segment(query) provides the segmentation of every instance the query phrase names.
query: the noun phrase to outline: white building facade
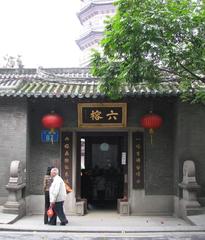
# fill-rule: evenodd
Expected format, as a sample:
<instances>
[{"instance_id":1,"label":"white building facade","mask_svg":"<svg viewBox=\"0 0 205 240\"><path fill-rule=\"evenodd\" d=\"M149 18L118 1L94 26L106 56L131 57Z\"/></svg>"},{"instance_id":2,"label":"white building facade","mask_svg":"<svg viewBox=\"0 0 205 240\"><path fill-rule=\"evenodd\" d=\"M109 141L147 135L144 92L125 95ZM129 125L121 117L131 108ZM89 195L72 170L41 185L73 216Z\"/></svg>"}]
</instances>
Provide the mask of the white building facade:
<instances>
[{"instance_id":1,"label":"white building facade","mask_svg":"<svg viewBox=\"0 0 205 240\"><path fill-rule=\"evenodd\" d=\"M83 67L88 67L90 62L91 53L91 49L100 49L99 44L99 42L102 38L105 25L105 20L109 17L113 16L115 12L115 7L113 4L114 0L81 0L82 2L81 8L77 15L82 25L82 30L81 34L77 40L76 41L77 44L82 51L82 55L80 59L80 66Z\"/></svg>"}]
</instances>

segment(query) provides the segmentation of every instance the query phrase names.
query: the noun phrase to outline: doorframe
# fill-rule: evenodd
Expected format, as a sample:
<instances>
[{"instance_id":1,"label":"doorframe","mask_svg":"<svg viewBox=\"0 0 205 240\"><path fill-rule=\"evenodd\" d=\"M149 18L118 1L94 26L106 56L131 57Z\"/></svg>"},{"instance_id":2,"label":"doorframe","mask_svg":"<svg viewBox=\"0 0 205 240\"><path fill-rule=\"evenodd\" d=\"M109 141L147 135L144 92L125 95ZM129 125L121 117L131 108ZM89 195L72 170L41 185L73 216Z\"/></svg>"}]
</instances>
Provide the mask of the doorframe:
<instances>
[{"instance_id":1,"label":"doorframe","mask_svg":"<svg viewBox=\"0 0 205 240\"><path fill-rule=\"evenodd\" d=\"M88 132L86 131L80 131L76 132L76 174L75 172L76 180L76 200L79 201L81 200L81 150L80 152L81 144L80 139L84 137L95 136L95 135L102 136L102 137L105 136L109 137L116 136L123 137L123 143L124 141L123 147L124 145L123 152L126 152L126 165L124 165L123 170L124 180L123 195L127 200L128 198L128 161L128 156L129 152L128 145L129 132L127 131L118 131L120 132L112 131L106 131L102 132L97 130L95 131Z\"/></svg>"}]
</instances>

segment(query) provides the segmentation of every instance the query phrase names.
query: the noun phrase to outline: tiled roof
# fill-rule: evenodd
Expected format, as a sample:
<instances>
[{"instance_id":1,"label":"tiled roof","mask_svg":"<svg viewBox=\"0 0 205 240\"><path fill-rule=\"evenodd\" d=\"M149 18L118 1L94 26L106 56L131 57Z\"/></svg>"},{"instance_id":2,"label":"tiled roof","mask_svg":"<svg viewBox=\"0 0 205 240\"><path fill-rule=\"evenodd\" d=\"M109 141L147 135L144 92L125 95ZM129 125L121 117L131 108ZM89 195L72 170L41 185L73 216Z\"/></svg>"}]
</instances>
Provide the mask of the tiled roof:
<instances>
[{"instance_id":1,"label":"tiled roof","mask_svg":"<svg viewBox=\"0 0 205 240\"><path fill-rule=\"evenodd\" d=\"M84 46L85 45L89 43L93 44L96 43L95 40L99 41L102 38L103 34L103 29L101 28L95 27L91 27L89 28L85 31L85 32L80 35L79 39L76 40L76 42L80 49L83 50Z\"/></svg>"},{"instance_id":2,"label":"tiled roof","mask_svg":"<svg viewBox=\"0 0 205 240\"><path fill-rule=\"evenodd\" d=\"M113 6L114 0L98 1L93 0L93 1L88 2L87 4L83 6L77 14L78 17L82 24L82 15L88 12L92 7L99 6L107 6L107 5L111 8L115 9L114 4ZM93 12L90 13L93 14L94 10ZM98 12L97 10L96 12Z\"/></svg>"},{"instance_id":3,"label":"tiled roof","mask_svg":"<svg viewBox=\"0 0 205 240\"><path fill-rule=\"evenodd\" d=\"M99 92L98 85L97 86L98 80L90 75L87 68L72 68L68 69L62 68L55 68L51 69L24 69L20 72L16 69L0 69L0 96L25 97L53 97L90 98L94 98L106 95ZM164 82L156 89L151 89L143 84L139 84L138 86L134 87L126 87L122 90L125 96L175 96L179 94L178 86L176 82Z\"/></svg>"},{"instance_id":4,"label":"tiled roof","mask_svg":"<svg viewBox=\"0 0 205 240\"><path fill-rule=\"evenodd\" d=\"M4 68L0 69L0 81L4 80L13 79L11 80L17 79L34 80L38 79L41 80L45 80L46 76L49 80L54 79L84 79L93 79L90 73L88 68L48 68L28 69L21 69L23 70L15 69L9 69Z\"/></svg>"}]
</instances>

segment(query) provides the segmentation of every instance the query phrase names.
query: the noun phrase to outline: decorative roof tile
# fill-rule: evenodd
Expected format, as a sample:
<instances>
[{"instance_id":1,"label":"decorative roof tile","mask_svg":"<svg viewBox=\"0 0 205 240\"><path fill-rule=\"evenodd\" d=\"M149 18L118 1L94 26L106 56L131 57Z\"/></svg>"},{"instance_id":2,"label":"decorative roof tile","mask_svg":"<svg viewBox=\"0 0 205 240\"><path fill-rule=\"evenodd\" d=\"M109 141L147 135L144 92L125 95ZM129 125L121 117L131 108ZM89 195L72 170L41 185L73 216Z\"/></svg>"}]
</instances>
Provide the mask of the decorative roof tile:
<instances>
[{"instance_id":1,"label":"decorative roof tile","mask_svg":"<svg viewBox=\"0 0 205 240\"><path fill-rule=\"evenodd\" d=\"M59 68L45 69L39 68L41 69L22 69L20 72L16 69L0 69L0 96L25 97L48 97L50 98L57 97L57 98L61 97L68 98L66 97L77 98L95 98L106 95L102 93L101 94L98 88L98 79L91 76L88 68ZM179 94L178 84L175 82L169 82L171 81L162 83L157 89L151 89L144 85L145 84L140 84L136 86L128 87L130 86L126 86L121 90L125 96L175 96Z\"/></svg>"}]
</instances>

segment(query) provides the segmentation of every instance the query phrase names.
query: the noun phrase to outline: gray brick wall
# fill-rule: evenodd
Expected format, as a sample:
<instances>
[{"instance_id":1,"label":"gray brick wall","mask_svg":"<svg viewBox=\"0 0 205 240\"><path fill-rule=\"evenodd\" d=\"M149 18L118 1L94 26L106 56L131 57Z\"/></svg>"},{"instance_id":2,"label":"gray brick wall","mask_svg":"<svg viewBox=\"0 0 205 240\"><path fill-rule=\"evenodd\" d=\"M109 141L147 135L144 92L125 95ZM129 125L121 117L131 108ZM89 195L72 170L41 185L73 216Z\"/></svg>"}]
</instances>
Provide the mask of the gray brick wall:
<instances>
[{"instance_id":1,"label":"gray brick wall","mask_svg":"<svg viewBox=\"0 0 205 240\"><path fill-rule=\"evenodd\" d=\"M8 195L5 186L8 183L9 177L10 164L12 160L20 160L26 163L27 153L27 141L26 137L27 133L27 105L25 99L0 98L0 127L1 131L0 138L0 167L1 171L0 172L0 196L5 197Z\"/></svg>"},{"instance_id":2,"label":"gray brick wall","mask_svg":"<svg viewBox=\"0 0 205 240\"><path fill-rule=\"evenodd\" d=\"M156 131L153 137L153 144L150 143L150 137L146 129L144 135L145 139L144 143L145 183L145 193L148 195L179 195L178 183L182 180L182 165L184 160L190 159L195 161L197 174L197 181L202 187L201 196L205 196L205 174L204 176L205 163L204 159L205 153L205 116L204 105L197 104L193 105L185 103L178 102L173 98L147 98L131 98L128 103L128 128L131 127L132 129L140 127L139 121L141 116L149 112L150 109L162 116L164 121L162 127ZM60 144L43 144L40 137L42 128L41 119L43 115L53 110L59 113L64 119L64 128L69 129L77 128L77 103L75 99L24 99L0 98L0 127L1 131L0 138L0 195L2 199L8 195L5 186L8 182L10 164L12 160L22 160L27 166L27 194L42 194L43 177L48 166L53 165L60 166ZM29 110L27 111L27 104Z\"/></svg>"},{"instance_id":3,"label":"gray brick wall","mask_svg":"<svg viewBox=\"0 0 205 240\"><path fill-rule=\"evenodd\" d=\"M29 177L29 194L43 194L43 178L46 172L47 167L55 165L55 166L60 167L60 144L58 143L53 144L45 143L41 143L41 130L44 129L41 123L41 120L44 115L51 112L51 110L55 110L55 112L59 114L63 117L64 121L64 127L71 127L69 128L77 127L77 105L68 100L58 99L34 99L29 102L29 115L31 120L30 123L30 143L31 149L30 154Z\"/></svg>"},{"instance_id":4,"label":"gray brick wall","mask_svg":"<svg viewBox=\"0 0 205 240\"><path fill-rule=\"evenodd\" d=\"M174 187L176 195L179 195L178 183L182 181L182 172L183 162L186 160L193 160L195 163L197 175L197 181L202 187L201 195L205 197L205 177L204 173L205 167L205 123L204 118L205 120L205 106L201 104L192 104L182 103L178 102L176 110L177 111L176 126L175 151L174 158L175 168L174 173L175 171L175 182Z\"/></svg>"},{"instance_id":5,"label":"gray brick wall","mask_svg":"<svg viewBox=\"0 0 205 240\"><path fill-rule=\"evenodd\" d=\"M145 130L144 135L144 157L145 177L144 175L145 183L145 193L148 195L173 195L173 140L174 136L173 132L174 126L173 122L175 117L174 112L174 107L175 99L163 98L156 98L152 99L148 98L143 98L136 101L136 100L131 104L129 112L129 119L128 121L130 126L139 126L139 120L144 114L148 113L150 109L153 109L153 112L159 114L163 119L163 123L160 129L156 130L153 136L153 143L151 144L150 134L149 136L148 130ZM135 115L135 119L131 117Z\"/></svg>"},{"instance_id":6,"label":"gray brick wall","mask_svg":"<svg viewBox=\"0 0 205 240\"><path fill-rule=\"evenodd\" d=\"M140 127L139 122L141 116L149 112L151 105L154 111L162 116L164 120L162 127L154 134L152 146L150 143L150 137L147 130L145 132L145 186L146 194L153 195L151 194L167 195L173 194L173 133L174 126L173 122L175 117L173 108L174 104L174 99L167 100L166 98L151 99L147 98L140 98L136 99L131 99L128 104L128 127ZM55 164L60 157L60 144L43 144L40 140L40 133L43 128L41 124L41 119L44 114L54 110L63 116L64 120L64 127L71 129L77 127L77 103L73 101L57 99L46 100L32 100L29 105L31 122L30 129L31 150L30 155L29 181L30 185L29 190L31 194L42 194L42 187L43 177L47 168L47 166ZM58 161L56 165L60 165Z\"/></svg>"},{"instance_id":7,"label":"gray brick wall","mask_svg":"<svg viewBox=\"0 0 205 240\"><path fill-rule=\"evenodd\" d=\"M173 194L173 182L174 184L174 193L177 194L177 185L181 176L179 176L180 171L179 167L182 167L182 163L185 159L192 158L196 161L196 166L199 172L199 180L203 187L205 180L203 176L204 163L203 158L205 152L203 147L205 140L203 135L204 127L204 123L203 119L204 115L203 106L198 105L180 104L176 105L175 111L175 100L157 99L152 100L152 104L148 98L140 99L133 99L129 101L128 110L128 127L139 127L139 118L148 111L153 104L154 111L162 116L164 121L162 127L156 131L153 137L153 145L150 144L150 137L147 130L145 133L145 186L146 194ZM47 166L57 164L60 157L60 144L42 144L40 140L40 133L43 128L41 124L41 119L44 114L49 112L54 109L64 117L64 127L70 128L77 127L77 105L75 101L57 100L52 100L36 100L29 103L30 134L28 140L30 139L30 160L27 167L29 177L28 181L30 185L28 189L30 194L42 194L42 180L46 170ZM10 148L9 155L15 155L15 151L11 151L13 142L24 143L20 139L24 133L26 137L26 130L23 131L21 126L26 124L26 104L18 101L1 105L1 115L6 117L1 117L1 123L8 131L5 129L1 136L4 140L1 144L2 153L0 158L9 158L6 149ZM26 151L25 153L26 139L22 153L22 146L17 149L20 156L24 155L24 161L26 158ZM17 136L17 125L18 125L21 135ZM8 169L4 163L2 167ZM11 136L14 131L16 136ZM9 141L10 147L6 146ZM10 125L8 119L12 122ZM21 123L18 122L21 118Z\"/></svg>"},{"instance_id":8,"label":"gray brick wall","mask_svg":"<svg viewBox=\"0 0 205 240\"><path fill-rule=\"evenodd\" d=\"M173 195L173 150L174 128L174 124L173 124L175 116L174 107L176 99L174 98L149 98L143 97L141 98L135 98L130 100L128 106L128 127L140 127L140 119L143 115L148 113L152 109L154 113L159 114L163 119L163 123L160 129L156 130L153 136L153 143L151 144L150 136L147 129L144 132L144 166L145 170L144 173L145 193L148 195Z\"/></svg>"}]
</instances>

